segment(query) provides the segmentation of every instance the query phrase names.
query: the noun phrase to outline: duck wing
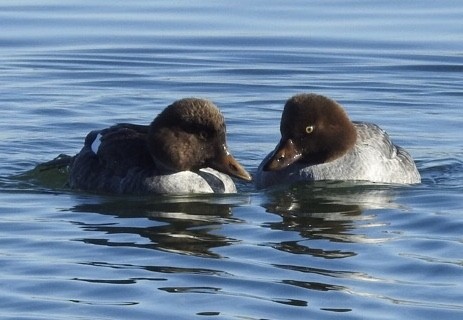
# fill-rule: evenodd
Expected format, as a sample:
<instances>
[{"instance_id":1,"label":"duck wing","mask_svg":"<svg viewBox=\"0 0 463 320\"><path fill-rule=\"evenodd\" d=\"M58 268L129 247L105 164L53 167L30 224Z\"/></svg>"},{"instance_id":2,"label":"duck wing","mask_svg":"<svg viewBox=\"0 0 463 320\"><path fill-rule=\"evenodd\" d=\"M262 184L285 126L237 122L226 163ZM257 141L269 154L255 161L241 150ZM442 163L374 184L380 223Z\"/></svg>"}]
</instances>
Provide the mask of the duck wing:
<instances>
[{"instance_id":1,"label":"duck wing","mask_svg":"<svg viewBox=\"0 0 463 320\"><path fill-rule=\"evenodd\" d=\"M148 149L146 142L148 131L148 126L129 124L122 123L97 132L95 138L86 140L84 148L89 147L91 152L96 153L101 166L108 170L112 170L116 175L125 175L127 171L135 167L140 167L147 168L155 165ZM94 136L95 132L91 135Z\"/></svg>"},{"instance_id":2,"label":"duck wing","mask_svg":"<svg viewBox=\"0 0 463 320\"><path fill-rule=\"evenodd\" d=\"M96 130L89 133L86 138L83 148L74 158L70 165L70 187L86 190L113 192L120 192L121 181L138 177L147 176L152 175L156 170L155 165L150 155L146 144L146 140L148 131L148 126L129 124L122 123L102 130Z\"/></svg>"},{"instance_id":3,"label":"duck wing","mask_svg":"<svg viewBox=\"0 0 463 320\"><path fill-rule=\"evenodd\" d=\"M371 155L377 155L376 158L364 162L370 163L374 163L383 167L383 169L378 171L386 175L381 180L388 182L411 183L420 182L420 177L414 161L410 154L403 148L394 144L387 133L377 125L370 123L358 122L354 122L358 133L358 141L357 143L360 148L356 149L368 150Z\"/></svg>"}]
</instances>

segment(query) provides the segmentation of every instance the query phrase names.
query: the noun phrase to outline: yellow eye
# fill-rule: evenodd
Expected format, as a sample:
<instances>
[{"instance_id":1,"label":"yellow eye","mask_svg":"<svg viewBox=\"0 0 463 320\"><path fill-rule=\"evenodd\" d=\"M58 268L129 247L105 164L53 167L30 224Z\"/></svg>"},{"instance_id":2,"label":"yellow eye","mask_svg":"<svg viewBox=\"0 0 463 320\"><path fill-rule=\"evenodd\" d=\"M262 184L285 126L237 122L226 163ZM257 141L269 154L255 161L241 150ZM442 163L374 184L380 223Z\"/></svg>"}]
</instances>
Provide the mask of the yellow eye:
<instances>
[{"instance_id":1,"label":"yellow eye","mask_svg":"<svg viewBox=\"0 0 463 320\"><path fill-rule=\"evenodd\" d=\"M313 132L314 128L314 126L312 125L310 125L306 127L305 130L307 134L309 134Z\"/></svg>"}]
</instances>

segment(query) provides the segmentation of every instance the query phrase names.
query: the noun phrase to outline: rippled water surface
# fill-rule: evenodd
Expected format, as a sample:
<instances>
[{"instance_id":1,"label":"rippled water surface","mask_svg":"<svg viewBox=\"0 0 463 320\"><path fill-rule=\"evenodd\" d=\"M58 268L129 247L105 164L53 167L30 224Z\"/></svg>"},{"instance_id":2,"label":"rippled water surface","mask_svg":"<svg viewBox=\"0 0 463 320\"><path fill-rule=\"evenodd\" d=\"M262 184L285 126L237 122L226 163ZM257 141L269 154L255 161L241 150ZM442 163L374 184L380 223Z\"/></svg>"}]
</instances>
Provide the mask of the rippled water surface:
<instances>
[{"instance_id":1,"label":"rippled water surface","mask_svg":"<svg viewBox=\"0 0 463 320\"><path fill-rule=\"evenodd\" d=\"M463 144L462 140L463 56L463 4L459 1L290 1L89 1L0 1L0 270L0 319L463 319ZM413 186L360 185L349 183L320 183L257 191L252 185L238 182L239 193L230 196L208 195L125 197L72 192L62 185L63 176L28 171L62 153L72 155L79 151L87 132L119 122L148 123L163 108L180 97L197 96L212 99L226 116L230 150L252 172L278 141L280 112L286 99L299 92L316 92L332 97L344 105L352 119L375 122L388 131L396 143L408 149L416 160L424 182Z\"/></svg>"}]
</instances>

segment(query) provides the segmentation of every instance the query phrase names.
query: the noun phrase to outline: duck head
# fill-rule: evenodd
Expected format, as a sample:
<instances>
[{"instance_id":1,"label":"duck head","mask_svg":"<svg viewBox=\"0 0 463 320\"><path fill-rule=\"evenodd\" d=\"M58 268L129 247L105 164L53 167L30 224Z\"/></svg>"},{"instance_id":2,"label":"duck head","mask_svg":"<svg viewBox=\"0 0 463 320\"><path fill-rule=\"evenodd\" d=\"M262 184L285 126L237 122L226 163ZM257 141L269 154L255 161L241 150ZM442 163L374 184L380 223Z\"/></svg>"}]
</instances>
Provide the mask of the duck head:
<instances>
[{"instance_id":1,"label":"duck head","mask_svg":"<svg viewBox=\"0 0 463 320\"><path fill-rule=\"evenodd\" d=\"M279 170L297 162L305 163L309 165L319 164L334 160L345 154L348 150L354 146L357 136L356 129L344 110L338 103L324 96L313 94L301 94L293 97L288 100L285 105L280 124L281 140L268 160L263 167L263 171L270 171Z\"/></svg>"},{"instance_id":2,"label":"duck head","mask_svg":"<svg viewBox=\"0 0 463 320\"><path fill-rule=\"evenodd\" d=\"M247 181L252 179L250 175L229 152L226 142L226 128L223 116L215 105L208 100L193 98L187 98L176 101L161 112L153 121L149 127L147 144L151 155L157 166L168 171L198 170L206 167L210 167L222 172Z\"/></svg>"}]
</instances>

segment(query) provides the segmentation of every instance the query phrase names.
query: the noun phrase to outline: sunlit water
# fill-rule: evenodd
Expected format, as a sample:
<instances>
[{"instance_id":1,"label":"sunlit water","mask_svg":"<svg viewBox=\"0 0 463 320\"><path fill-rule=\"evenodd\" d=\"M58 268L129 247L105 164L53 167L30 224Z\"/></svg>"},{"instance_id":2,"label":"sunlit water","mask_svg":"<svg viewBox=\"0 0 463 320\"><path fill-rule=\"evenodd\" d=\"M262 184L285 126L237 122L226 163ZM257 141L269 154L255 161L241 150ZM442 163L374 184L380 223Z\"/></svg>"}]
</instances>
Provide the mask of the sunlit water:
<instances>
[{"instance_id":1,"label":"sunlit water","mask_svg":"<svg viewBox=\"0 0 463 320\"><path fill-rule=\"evenodd\" d=\"M0 319L459 319L463 318L463 144L462 140L463 4L459 1L382 2L344 1L266 1L165 2L47 1L0 2L0 244ZM238 183L239 193L228 197L216 195L128 197L96 195L69 191L62 185L62 176L27 171L61 153L72 155L79 151L87 132L119 122L149 123L161 109L180 97L197 96L212 99L226 116L229 146L236 158L252 172L279 140L279 120L285 99L299 92L319 92L342 102L352 119L375 122L388 131L395 142L409 150L417 162L424 183L413 186L358 185L350 183L318 183L258 191L250 184Z\"/></svg>"}]
</instances>

